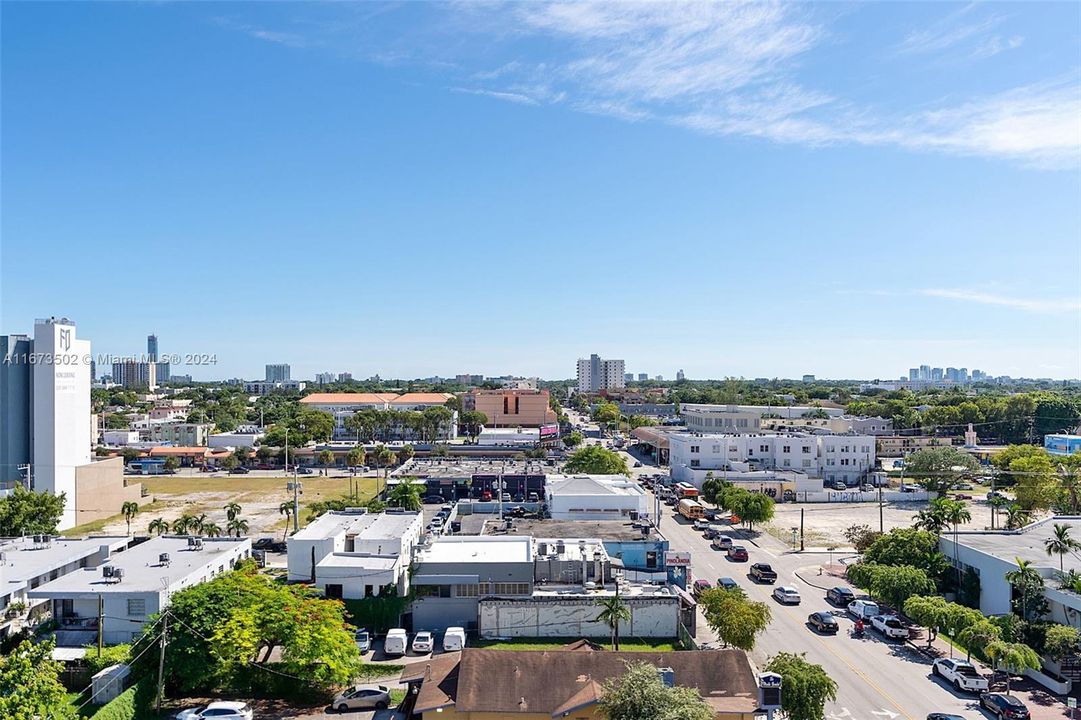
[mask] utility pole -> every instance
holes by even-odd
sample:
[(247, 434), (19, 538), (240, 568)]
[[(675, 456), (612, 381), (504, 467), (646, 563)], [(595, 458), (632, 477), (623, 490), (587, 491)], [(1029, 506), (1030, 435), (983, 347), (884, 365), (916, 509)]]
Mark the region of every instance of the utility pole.
[(97, 648), (97, 657), (100, 658), (103, 650), (103, 623), (104, 619), (103, 604), (103, 596), (99, 592), (98, 597), (98, 625)]
[(160, 711), (164, 693), (164, 668), (165, 652), (168, 639), (168, 611), (162, 617), (163, 623), (159, 658), (158, 679), (157, 691), (155, 703), (155, 710)]
[(294, 479), (292, 483), (289, 483), (289, 489), (292, 489), (293, 493), (293, 530), (294, 534), (299, 531), (299, 494), (301, 490), (301, 484), (298, 479), (295, 467), (294, 468)]
[(878, 503), (880, 527), (880, 535), (884, 533), (883, 508), (882, 487), (883, 486), (879, 485), (878, 490)]
[(805, 550), (804, 523), (804, 508), (801, 507), (800, 512), (800, 550), (801, 552)]

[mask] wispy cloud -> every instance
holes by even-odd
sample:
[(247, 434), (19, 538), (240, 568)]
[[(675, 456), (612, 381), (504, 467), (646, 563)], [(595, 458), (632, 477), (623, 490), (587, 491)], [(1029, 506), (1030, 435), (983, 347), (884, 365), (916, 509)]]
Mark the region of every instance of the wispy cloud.
[(982, 36), (1002, 23), (1005, 18), (999, 14), (992, 14), (981, 18), (972, 16), (977, 12), (978, 4), (970, 3), (957, 9), (925, 28), (910, 32), (899, 45), (897, 49), (900, 53), (916, 54), (940, 52)]
[(456, 87), (452, 87), (451, 92), (485, 96), (501, 100), (528, 105), (540, 105), (539, 101), (522, 93), (497, 91), (476, 88)]
[(246, 23), (238, 22), (226, 17), (217, 17), (213, 20), (220, 26), (243, 33), (254, 38), (265, 41), (284, 45), (289, 47), (300, 48), (307, 47), (310, 43), (306, 37), (297, 33), (273, 30)]
[(1011, 308), (1033, 313), (1046, 314), (1081, 313), (1081, 302), (1078, 298), (1042, 299), (1018, 297), (964, 289), (953, 289), (931, 288), (921, 290), (920, 294), (927, 296), (972, 303)]

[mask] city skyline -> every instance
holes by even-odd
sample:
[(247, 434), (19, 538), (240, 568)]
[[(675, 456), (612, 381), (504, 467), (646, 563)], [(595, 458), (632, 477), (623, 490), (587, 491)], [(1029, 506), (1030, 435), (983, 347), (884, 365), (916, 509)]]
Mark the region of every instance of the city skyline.
[[(750, 5), (674, 6), (661, 13), (646, 5), (25, 4), (4, 6), (4, 107), (1, 332), (15, 332), (39, 316), (72, 315), (99, 349), (131, 356), (153, 331), (164, 353), (217, 357), (212, 365), (173, 364), (172, 372), (200, 379), (259, 376), (266, 362), (288, 362), (300, 378), (328, 370), (412, 377), (463, 372), (571, 378), (578, 356), (626, 357), (627, 372), (687, 376), (895, 378), (899, 357), (934, 357), (936, 366), (978, 366), (1001, 376), (1081, 377), (1081, 147), (1076, 118), (1081, 109), (1075, 5)], [(468, 278), (501, 280), (495, 302), (472, 297)], [(149, 259), (138, 272), (125, 272), (117, 257)]]

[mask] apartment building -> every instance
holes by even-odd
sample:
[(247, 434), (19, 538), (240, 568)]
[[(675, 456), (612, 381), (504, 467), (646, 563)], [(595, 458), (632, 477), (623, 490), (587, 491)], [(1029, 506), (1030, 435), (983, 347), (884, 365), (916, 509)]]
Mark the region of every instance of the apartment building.
[(625, 360), (603, 359), (593, 353), (588, 359), (580, 358), (577, 362), (577, 386), (578, 392), (585, 393), (597, 392), (610, 389), (620, 389), (625, 387)]
[(553, 424), (558, 421), (557, 414), (550, 408), (550, 396), (548, 390), (512, 389), (488, 390), (477, 389), (467, 394), (464, 400), (464, 407), (484, 413), (488, 419), (486, 427), (500, 428), (509, 427), (536, 427)]

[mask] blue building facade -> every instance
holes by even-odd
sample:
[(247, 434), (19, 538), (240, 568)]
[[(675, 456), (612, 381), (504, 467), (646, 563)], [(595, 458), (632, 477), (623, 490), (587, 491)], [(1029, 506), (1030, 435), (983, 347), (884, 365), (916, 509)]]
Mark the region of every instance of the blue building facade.
[(1081, 436), (1075, 435), (1054, 434), (1054, 435), (1044, 435), (1044, 447), (1047, 452), (1054, 455), (1071, 455), (1081, 453)]

